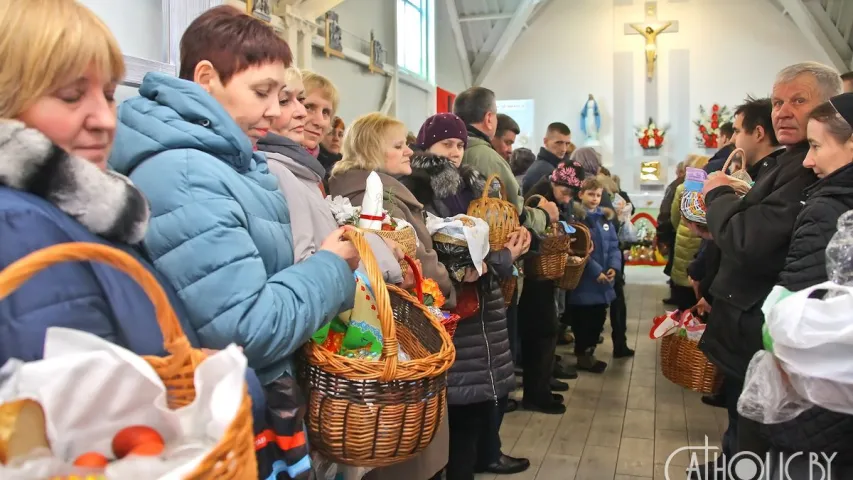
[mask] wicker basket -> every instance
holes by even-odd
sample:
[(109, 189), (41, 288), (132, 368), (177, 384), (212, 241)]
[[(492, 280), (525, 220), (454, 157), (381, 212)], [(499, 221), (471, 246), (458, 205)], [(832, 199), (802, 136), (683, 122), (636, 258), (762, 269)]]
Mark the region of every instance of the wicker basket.
[[(507, 196), (505, 188), (498, 175), (491, 175), (485, 184), (481, 198), (473, 200), (469, 205), (467, 215), (483, 219), (489, 225), (489, 242), (492, 250), (497, 251), (503, 249), (510, 235), (520, 228), (518, 213), (516, 206), (506, 200)], [(488, 194), (495, 181), (500, 185), (501, 198), (491, 198)]]
[[(753, 180), (746, 169), (745, 162), (745, 153), (743, 149), (735, 148), (728, 157), (723, 167), (722, 172), (728, 175), (733, 182), (732, 186), (738, 194), (742, 196), (746, 194), (751, 188)], [(739, 170), (735, 170), (729, 173), (730, 166), (733, 160), (738, 153), (740, 153), (742, 160), (741, 167)]]
[[(349, 231), (344, 235), (353, 242), (360, 254), (375, 294), (384, 341), (381, 359), (374, 361), (344, 357), (329, 351), (313, 342), (308, 342), (304, 348), (305, 358), (301, 373), (308, 400), (306, 422), (311, 448), (334, 462), (365, 467), (382, 467), (405, 461), (424, 449), (432, 440), (443, 418), (446, 404), (446, 373), (455, 359), (455, 351), (450, 337), (439, 321), (408, 293), (394, 286), (386, 286), (374, 257), (362, 234), (357, 231)], [(413, 360), (405, 361), (398, 360), (398, 351), (401, 347)]]
[[(417, 246), (417, 238), (416, 233), (413, 227), (406, 227), (399, 230), (390, 231), (376, 230), (365, 230), (375, 234), (386, 239), (392, 240), (397, 243), (406, 255), (412, 258), (416, 258)], [(408, 272), (409, 264), (404, 260), (400, 260), (400, 266), (404, 278)]]
[[(556, 221), (545, 231), (545, 237), (541, 240), (539, 254), (527, 260), (525, 273), (532, 278), (540, 280), (556, 280), (561, 278), (565, 271), (570, 250), (571, 238), (565, 231), (560, 223)], [(541, 195), (533, 195), (527, 199), (527, 203), (534, 199), (545, 200)]]
[[(199, 349), (193, 349), (184, 333), (163, 289), (149, 271), (127, 253), (104, 245), (83, 242), (59, 244), (39, 250), (18, 260), (0, 272), (0, 299), (7, 297), (29, 279), (41, 271), (55, 264), (71, 261), (104, 263), (124, 272), (138, 283), (152, 301), (159, 326), (163, 333), (165, 349), (171, 354), (165, 357), (147, 356), (143, 357), (154, 369), (167, 388), (169, 408), (176, 409), (190, 404), (195, 398), (194, 371), (207, 355)], [(195, 480), (210, 479), (257, 479), (257, 466), (255, 452), (250, 397), (246, 392), (235, 418), (217, 445), (192, 472), (182, 478)]]
[(579, 263), (574, 263), (570, 260), (567, 260), (567, 265), (562, 277), (557, 282), (557, 287), (561, 289), (569, 291), (575, 289), (579, 283), (589, 258), (592, 245), (590, 230), (584, 224), (576, 222), (571, 224), (577, 231), (571, 236), (573, 239), (570, 246), (570, 257), (578, 257), (583, 260)]
[(663, 375), (672, 382), (683, 387), (700, 393), (707, 394), (716, 393), (723, 379), (718, 373), (716, 366), (712, 364), (698, 347), (698, 342), (676, 334), (663, 336), (662, 340), (660, 357)]

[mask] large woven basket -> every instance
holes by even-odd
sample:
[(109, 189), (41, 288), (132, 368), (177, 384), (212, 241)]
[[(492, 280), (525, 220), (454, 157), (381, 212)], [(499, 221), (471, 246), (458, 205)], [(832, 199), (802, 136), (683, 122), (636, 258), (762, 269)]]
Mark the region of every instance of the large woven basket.
[[(498, 175), (491, 175), (485, 184), (481, 198), (473, 200), (469, 205), (467, 215), (483, 219), (489, 225), (489, 241), (492, 251), (498, 251), (504, 248), (509, 236), (520, 227), (518, 213), (516, 206), (507, 201), (507, 196), (505, 188)], [(489, 198), (489, 192), (495, 181), (500, 185), (500, 198)]]
[(576, 229), (575, 233), (571, 235), (572, 239), (570, 246), (570, 257), (577, 257), (583, 259), (579, 262), (575, 263), (568, 259), (566, 267), (562, 276), (557, 282), (557, 287), (561, 289), (569, 291), (575, 289), (580, 281), (589, 258), (593, 246), (592, 244), (590, 230), (582, 223), (576, 222), (571, 225)]
[[(104, 263), (124, 272), (138, 283), (148, 296), (153, 304), (158, 323), (163, 333), (165, 350), (171, 354), (165, 357), (147, 356), (143, 357), (154, 369), (165, 385), (168, 392), (167, 402), (170, 408), (175, 409), (191, 404), (195, 397), (194, 371), (207, 355), (200, 350), (192, 348), (163, 289), (149, 271), (127, 253), (104, 245), (89, 243), (64, 243), (41, 249), (18, 260), (0, 272), (0, 300), (7, 297), (34, 275), (55, 264), (72, 261)], [(258, 476), (255, 452), (250, 398), (246, 392), (235, 418), (217, 445), (192, 472), (182, 478), (195, 480), (210, 479), (254, 479)]]
[[(399, 288), (386, 285), (373, 255), (362, 234), (357, 231), (349, 231), (344, 235), (353, 242), (360, 254), (375, 295), (384, 340), (381, 358), (373, 361), (342, 356), (332, 352), (313, 342), (308, 342), (304, 348), (305, 360), (300, 371), (307, 392), (308, 406), (306, 421), (311, 448), (318, 451), (331, 461), (362, 467), (381, 467), (405, 461), (424, 449), (432, 440), (443, 418), (446, 404), (446, 373), (455, 359), (455, 351), (450, 337), (437, 318), (432, 315), (413, 297)], [(403, 351), (413, 360), (401, 361), (398, 357), (399, 350)]]
[[(552, 224), (546, 229), (545, 236), (540, 242), (539, 254), (527, 259), (525, 273), (532, 278), (542, 280), (557, 280), (563, 276), (567, 263), (570, 250), (571, 238), (565, 231), (560, 223), (556, 222)], [(545, 200), (541, 195), (533, 195), (526, 200), (526, 204), (534, 200)]]
[[(390, 231), (376, 230), (366, 230), (387, 239), (392, 240), (397, 243), (406, 255), (412, 258), (416, 258), (417, 246), (417, 240), (416, 233), (413, 227), (406, 227), (399, 230)], [(400, 260), (399, 264), (404, 277), (408, 272), (409, 264), (404, 260)]]
[(716, 366), (709, 361), (705, 355), (698, 347), (698, 342), (676, 334), (670, 334), (662, 338), (660, 358), (663, 375), (672, 382), (683, 387), (700, 393), (709, 394), (717, 391), (722, 381), (722, 377), (718, 373)]
[[(739, 148), (735, 148), (728, 157), (723, 167), (722, 172), (728, 175), (733, 182), (732, 186), (739, 195), (743, 196), (752, 188), (753, 180), (746, 169), (745, 161), (745, 153), (743, 149)], [(740, 169), (729, 172), (733, 160), (739, 152), (741, 156), (741, 165)]]

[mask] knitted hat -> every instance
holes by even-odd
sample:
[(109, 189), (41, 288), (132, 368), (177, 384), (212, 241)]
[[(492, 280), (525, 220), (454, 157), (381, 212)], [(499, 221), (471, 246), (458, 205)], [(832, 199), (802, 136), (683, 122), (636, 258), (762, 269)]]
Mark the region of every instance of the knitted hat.
[(568, 162), (563, 162), (559, 163), (550, 176), (550, 181), (555, 184), (568, 187), (579, 190), (584, 179), (585, 173), (583, 168), (580, 163), (572, 161)]
[(842, 93), (842, 94), (832, 97), (829, 101), (835, 109), (846, 122), (853, 127), (853, 93)]
[(464, 145), (467, 147), (467, 141), (468, 137), (466, 124), (457, 115), (450, 113), (439, 113), (428, 118), (420, 128), (417, 138), (417, 143), (420, 148), (427, 151), (434, 144), (450, 138), (462, 140)]

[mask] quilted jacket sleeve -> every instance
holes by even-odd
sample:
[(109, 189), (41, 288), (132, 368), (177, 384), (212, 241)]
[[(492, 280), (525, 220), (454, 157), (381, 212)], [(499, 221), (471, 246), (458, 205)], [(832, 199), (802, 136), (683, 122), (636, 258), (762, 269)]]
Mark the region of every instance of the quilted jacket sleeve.
[(619, 247), (619, 243), (614, 222), (608, 222), (610, 227), (607, 231), (607, 244), (608, 252), (606, 269), (612, 269), (618, 273), (622, 268), (622, 253)]
[[(164, 209), (155, 195), (151, 195), (152, 215), (144, 246), (155, 265), (168, 279), (186, 305), (192, 324), (198, 332), (203, 347), (221, 348), (233, 342), (241, 346), (252, 368), (261, 371), (282, 363), (338, 312), (351, 308), (355, 286), (353, 274), (344, 260), (330, 252), (319, 251), (304, 261), (277, 272), (268, 272), (257, 247), (245, 226), (250, 222), (244, 210), (231, 194), (227, 183), (206, 176), (196, 165), (191, 178), (176, 188), (185, 189), (186, 202), (173, 202), (172, 209)], [(181, 178), (180, 174), (167, 175), (141, 175), (133, 180), (144, 191), (156, 190), (152, 182)], [(169, 168), (168, 161), (158, 162), (157, 167)], [(284, 228), (280, 225), (268, 225), (269, 229)]]
[(784, 268), (780, 275), (780, 284), (792, 291), (799, 291), (828, 280), (825, 263), (825, 250), (836, 230), (836, 223), (840, 213), (835, 210), (832, 205), (822, 202), (818, 202), (809, 205), (801, 212), (791, 240)]
[[(36, 275), (0, 304), (0, 364), (13, 357), (29, 362), (42, 358), (46, 328), (55, 326), (75, 329), (92, 333), (112, 342), (120, 342), (109, 307), (96, 277), (87, 263), (69, 262), (53, 266)], [(2, 244), (0, 251), (0, 270), (30, 253), (43, 248), (72, 241), (53, 221), (38, 212), (20, 211), (0, 211), (0, 237)]]

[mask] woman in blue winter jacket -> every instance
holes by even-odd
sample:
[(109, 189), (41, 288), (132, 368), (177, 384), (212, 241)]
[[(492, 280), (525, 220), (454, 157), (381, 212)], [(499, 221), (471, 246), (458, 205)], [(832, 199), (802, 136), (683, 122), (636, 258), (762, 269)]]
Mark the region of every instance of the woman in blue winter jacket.
[(622, 264), (616, 229), (613, 220), (615, 213), (611, 209), (600, 206), (603, 192), (603, 185), (595, 178), (587, 178), (582, 184), (579, 195), (580, 203), (575, 213), (576, 219), (581, 221), (589, 228), (594, 248), (587, 263), (579, 284), (569, 297), (567, 308), (572, 319), (572, 328), (575, 339), (575, 352), (578, 360), (577, 369), (601, 374), (607, 367), (606, 363), (595, 359), (593, 354), (605, 321), (608, 306), (616, 297), (614, 283)]
[[(148, 225), (149, 211), (146, 199), (125, 177), (106, 171), (106, 161), (113, 144), (116, 123), (114, 91), (126, 68), (117, 42), (106, 26), (87, 8), (71, 0), (48, 0), (39, 2), (3, 2), (0, 6), (0, 56), (5, 62), (0, 79), (0, 246), (0, 270), (40, 249), (68, 242), (98, 243), (123, 250), (147, 268), (161, 282), (192, 346), (199, 346), (198, 338), (189, 323), (182, 303), (173, 290), (133, 246), (143, 238)], [(151, 302), (143, 290), (128, 275), (101, 263), (69, 262), (53, 266), (36, 275), (0, 303), (0, 366), (13, 357), (29, 362), (42, 358), (46, 331), (51, 327), (64, 327), (89, 332), (141, 355), (164, 355), (163, 339)], [(256, 421), (263, 417), (264, 399), (257, 377), (251, 370), (247, 375)]]
[(281, 114), (280, 101), (285, 100), (285, 71), (292, 59), (288, 46), (267, 24), (227, 5), (208, 10), (191, 23), (182, 37), (180, 79), (153, 72), (146, 75), (139, 90), (140, 96), (128, 100), (119, 107), (116, 146), (108, 162), (116, 171), (128, 175), (150, 200), (152, 217), (143, 244), (144, 250), (182, 298), (203, 346), (218, 349), (233, 342), (239, 345), (265, 385), (292, 371), (291, 355), (336, 314), (352, 307), (355, 285), (352, 271), (358, 266), (358, 255), (351, 243), (341, 239), (343, 229), (335, 230), (312, 256), (294, 265), (290, 217), (287, 204), (262, 154), (255, 151), (255, 146)]

